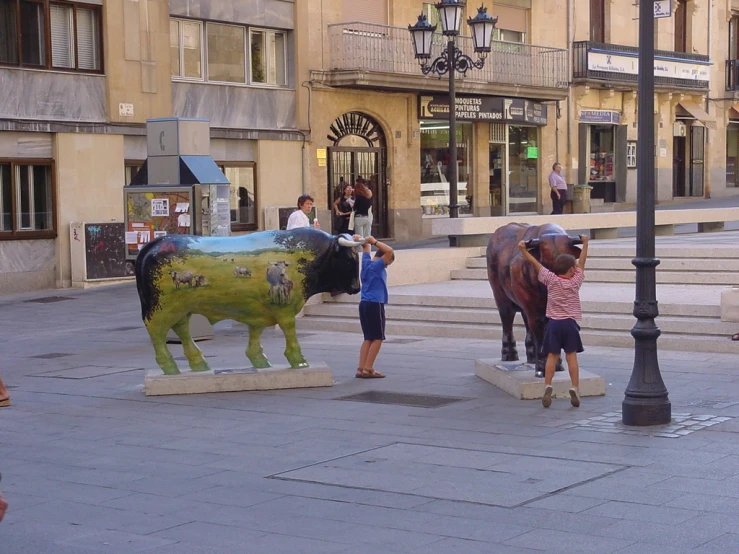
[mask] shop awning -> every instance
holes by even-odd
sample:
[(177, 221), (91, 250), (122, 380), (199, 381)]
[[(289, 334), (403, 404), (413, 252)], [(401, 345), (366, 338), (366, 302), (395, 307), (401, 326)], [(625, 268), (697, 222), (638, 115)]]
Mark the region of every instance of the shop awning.
[(691, 116), (702, 123), (707, 127), (716, 130), (716, 120), (712, 117), (695, 103), (687, 101), (682, 101), (677, 104)]
[(732, 105), (729, 110), (729, 119), (734, 120), (735, 120), (739, 119), (739, 103)]

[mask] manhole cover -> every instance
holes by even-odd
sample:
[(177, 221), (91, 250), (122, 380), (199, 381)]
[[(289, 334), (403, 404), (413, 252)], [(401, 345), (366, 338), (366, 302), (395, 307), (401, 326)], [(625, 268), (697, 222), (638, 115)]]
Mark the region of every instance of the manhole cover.
[(434, 408), (448, 405), (457, 402), (470, 400), (470, 398), (433, 395), (427, 395), (408, 393), (399, 393), (383, 391), (367, 391), (361, 393), (337, 398), (334, 400), (340, 400), (370, 403), (399, 405), (428, 408)]
[(110, 329), (106, 329), (106, 331), (113, 332), (123, 331), (127, 331), (140, 329), (143, 327), (141, 326), (121, 326), (123, 327), (112, 328)]
[(419, 342), (423, 339), (409, 339), (391, 338), (393, 339), (388, 339), (383, 342), (386, 344), (409, 344)]
[(72, 297), (50, 296), (48, 297), (43, 297), (34, 299), (26, 300), (25, 303), (52, 303), (70, 300), (76, 299)]
[(64, 379), (81, 380), (129, 372), (139, 370), (136, 368), (117, 368), (98, 366), (83, 366), (79, 367), (53, 371), (35, 375), (32, 377), (47, 378)]
[(70, 353), (47, 353), (45, 354), (44, 354), (32, 356), (29, 358), (44, 359), (51, 359), (64, 357), (73, 355)]

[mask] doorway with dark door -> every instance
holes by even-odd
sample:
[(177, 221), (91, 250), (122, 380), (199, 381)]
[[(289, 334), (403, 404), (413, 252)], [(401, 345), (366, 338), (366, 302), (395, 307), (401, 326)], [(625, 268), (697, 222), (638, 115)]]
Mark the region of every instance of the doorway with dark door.
[[(327, 196), (329, 204), (328, 208), (333, 211), (333, 204), (341, 195), (346, 184), (354, 185), (360, 177), (372, 192), (372, 235), (379, 238), (390, 238), (388, 222), (388, 196), (386, 172), (386, 151), (384, 134), (379, 124), (367, 115), (356, 112), (351, 112), (343, 115), (331, 125), (328, 137), (334, 144), (327, 151), (329, 161), (328, 165)], [(336, 229), (336, 222), (333, 217), (332, 232)]]
[(704, 197), (704, 169), (705, 147), (705, 127), (695, 123), (686, 127), (685, 136), (674, 136), (673, 141), (673, 197)]

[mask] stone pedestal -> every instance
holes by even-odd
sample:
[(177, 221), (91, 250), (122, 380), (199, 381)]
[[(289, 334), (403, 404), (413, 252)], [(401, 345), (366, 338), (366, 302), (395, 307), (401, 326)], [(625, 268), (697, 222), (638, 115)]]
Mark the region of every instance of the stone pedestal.
[[(534, 377), (534, 366), (518, 362), (504, 362), (494, 359), (475, 360), (475, 374), (504, 391), (519, 399), (526, 400), (541, 399), (544, 392), (544, 379)], [(593, 396), (603, 396), (606, 392), (605, 379), (580, 368), (580, 397)], [(568, 372), (556, 372), (552, 383), (555, 398), (569, 398), (569, 389), (571, 385)]]
[(280, 366), (264, 369), (253, 369), (213, 370), (206, 372), (186, 372), (176, 375), (165, 375), (159, 370), (150, 370), (145, 379), (145, 392), (147, 396), (191, 394), (204, 393), (267, 390), (320, 387), (329, 387), (333, 385), (332, 370), (323, 362), (316, 362), (310, 368), (293, 369), (288, 366)]

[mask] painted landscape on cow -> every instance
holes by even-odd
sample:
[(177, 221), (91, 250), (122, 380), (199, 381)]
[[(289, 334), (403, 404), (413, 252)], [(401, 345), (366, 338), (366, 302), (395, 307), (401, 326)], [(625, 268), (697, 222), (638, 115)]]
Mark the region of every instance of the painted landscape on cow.
[(358, 292), (358, 260), (353, 248), (356, 244), (344, 237), (335, 237), (311, 228), (289, 231), (270, 231), (235, 237), (206, 237), (183, 235), (169, 235), (151, 242), (141, 251), (136, 266), (137, 285), (142, 306), (142, 316), (153, 343), (157, 362), (166, 375), (180, 372), (166, 345), (166, 335), (170, 328), (180, 337), (191, 370), (206, 371), (210, 369), (189, 333), (189, 319), (192, 314), (203, 314), (212, 324), (228, 318), (249, 326), (249, 345), (246, 353), (254, 368), (271, 367), (260, 345), (260, 335), (265, 327), (279, 325), (286, 337), (285, 355), (292, 368), (307, 367), (308, 363), (302, 355), (295, 332), (295, 318), (309, 297), (320, 292)]

